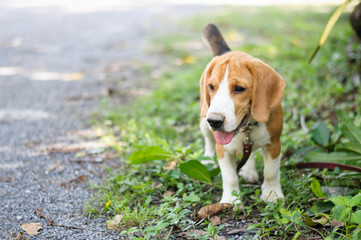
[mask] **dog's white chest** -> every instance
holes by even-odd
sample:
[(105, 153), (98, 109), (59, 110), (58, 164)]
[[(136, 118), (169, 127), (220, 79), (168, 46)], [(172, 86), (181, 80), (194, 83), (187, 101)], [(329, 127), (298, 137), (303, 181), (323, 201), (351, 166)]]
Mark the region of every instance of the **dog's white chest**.
[[(251, 134), (251, 139), (254, 143), (253, 147), (253, 151), (270, 143), (270, 135), (264, 123), (259, 123), (259, 125), (258, 126), (254, 126), (252, 131)], [(233, 154), (238, 153), (242, 153), (243, 151), (243, 141), (244, 143), (246, 137), (244, 133), (240, 131), (234, 137), (230, 143), (226, 145), (224, 145), (225, 150)]]

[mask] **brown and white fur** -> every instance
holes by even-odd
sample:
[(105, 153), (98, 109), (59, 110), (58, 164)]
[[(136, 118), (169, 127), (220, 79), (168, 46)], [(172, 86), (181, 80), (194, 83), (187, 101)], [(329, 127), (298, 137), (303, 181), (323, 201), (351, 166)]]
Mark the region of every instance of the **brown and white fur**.
[[(284, 197), (280, 182), (280, 158), (281, 146), (280, 137), (283, 125), (283, 111), (281, 105), (285, 84), (284, 79), (269, 66), (260, 60), (242, 52), (224, 50), (224, 47), (214, 50), (217, 43), (211, 47), (216, 55), (206, 67), (200, 80), (200, 101), (201, 106), (200, 113), (201, 117), (200, 128), (205, 140), (205, 156), (213, 157), (216, 152), (221, 171), (223, 183), (223, 193), (220, 203), (233, 203), (236, 197), (232, 196), (232, 190), (239, 191), (238, 174), (236, 170), (236, 156), (242, 152), (245, 135), (242, 130), (251, 119), (258, 122), (251, 132), (251, 138), (254, 143), (252, 151), (262, 148), (264, 163), (264, 179), (261, 198), (265, 201), (273, 201)], [(255, 157), (253, 151), (248, 162), (244, 165), (239, 174), (247, 181), (252, 182), (258, 181), (258, 176), (255, 165)], [(219, 42), (225, 44), (222, 38)]]

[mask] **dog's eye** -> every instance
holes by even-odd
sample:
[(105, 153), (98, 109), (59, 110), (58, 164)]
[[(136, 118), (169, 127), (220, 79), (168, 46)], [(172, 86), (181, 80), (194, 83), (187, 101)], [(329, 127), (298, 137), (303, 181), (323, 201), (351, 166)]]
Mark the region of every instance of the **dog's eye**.
[(241, 93), (246, 90), (245, 89), (245, 88), (238, 86), (237, 85), (234, 89), (234, 93)]
[(209, 84), (209, 89), (212, 91), (214, 91), (214, 86), (211, 84)]

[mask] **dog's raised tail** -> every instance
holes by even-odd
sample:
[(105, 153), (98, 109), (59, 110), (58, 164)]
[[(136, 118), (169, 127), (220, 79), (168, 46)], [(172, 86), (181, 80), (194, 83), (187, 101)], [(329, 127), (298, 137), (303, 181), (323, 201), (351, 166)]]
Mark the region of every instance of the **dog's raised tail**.
[(206, 25), (203, 30), (203, 36), (208, 42), (209, 43), (214, 55), (215, 56), (219, 56), (232, 50), (228, 47), (228, 46), (217, 27), (214, 24), (210, 23)]

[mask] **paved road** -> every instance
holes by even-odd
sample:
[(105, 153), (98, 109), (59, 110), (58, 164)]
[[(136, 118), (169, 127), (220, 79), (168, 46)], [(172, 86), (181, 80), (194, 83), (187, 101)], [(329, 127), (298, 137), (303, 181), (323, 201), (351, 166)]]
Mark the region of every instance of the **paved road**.
[[(186, 6), (148, 5), (144, 3), (139, 7), (124, 6), (116, 7), (110, 5), (105, 8), (78, 5), (52, 6), (46, 1), (39, 1), (34, 5), (29, 5), (28, 1), (4, 0), (0, 3), (0, 185), (0, 239), (8, 239), (17, 235), (23, 223), (41, 222), (43, 228), (38, 236), (30, 239), (117, 239), (117, 233), (106, 230), (103, 218), (89, 219), (84, 214), (84, 204), (91, 197), (87, 181), (74, 184), (74, 179), (83, 180), (86, 175), (91, 182), (100, 182), (104, 166), (108, 164), (106, 160), (101, 163), (80, 163), (71, 161), (76, 150), (101, 151), (102, 146), (98, 144), (96, 133), (84, 124), (90, 115), (99, 108), (100, 99), (107, 96), (109, 88), (121, 81), (133, 85), (132, 73), (139, 72), (139, 65), (153, 57), (145, 55), (143, 49), (146, 37), (161, 29), (166, 29), (165, 21), (171, 29), (174, 17), (181, 17), (203, 9), (195, 6)], [(86, 228), (82, 230), (61, 227), (47, 226), (47, 222), (34, 214), (35, 207), (42, 209), (45, 214), (59, 224), (71, 225)]]

